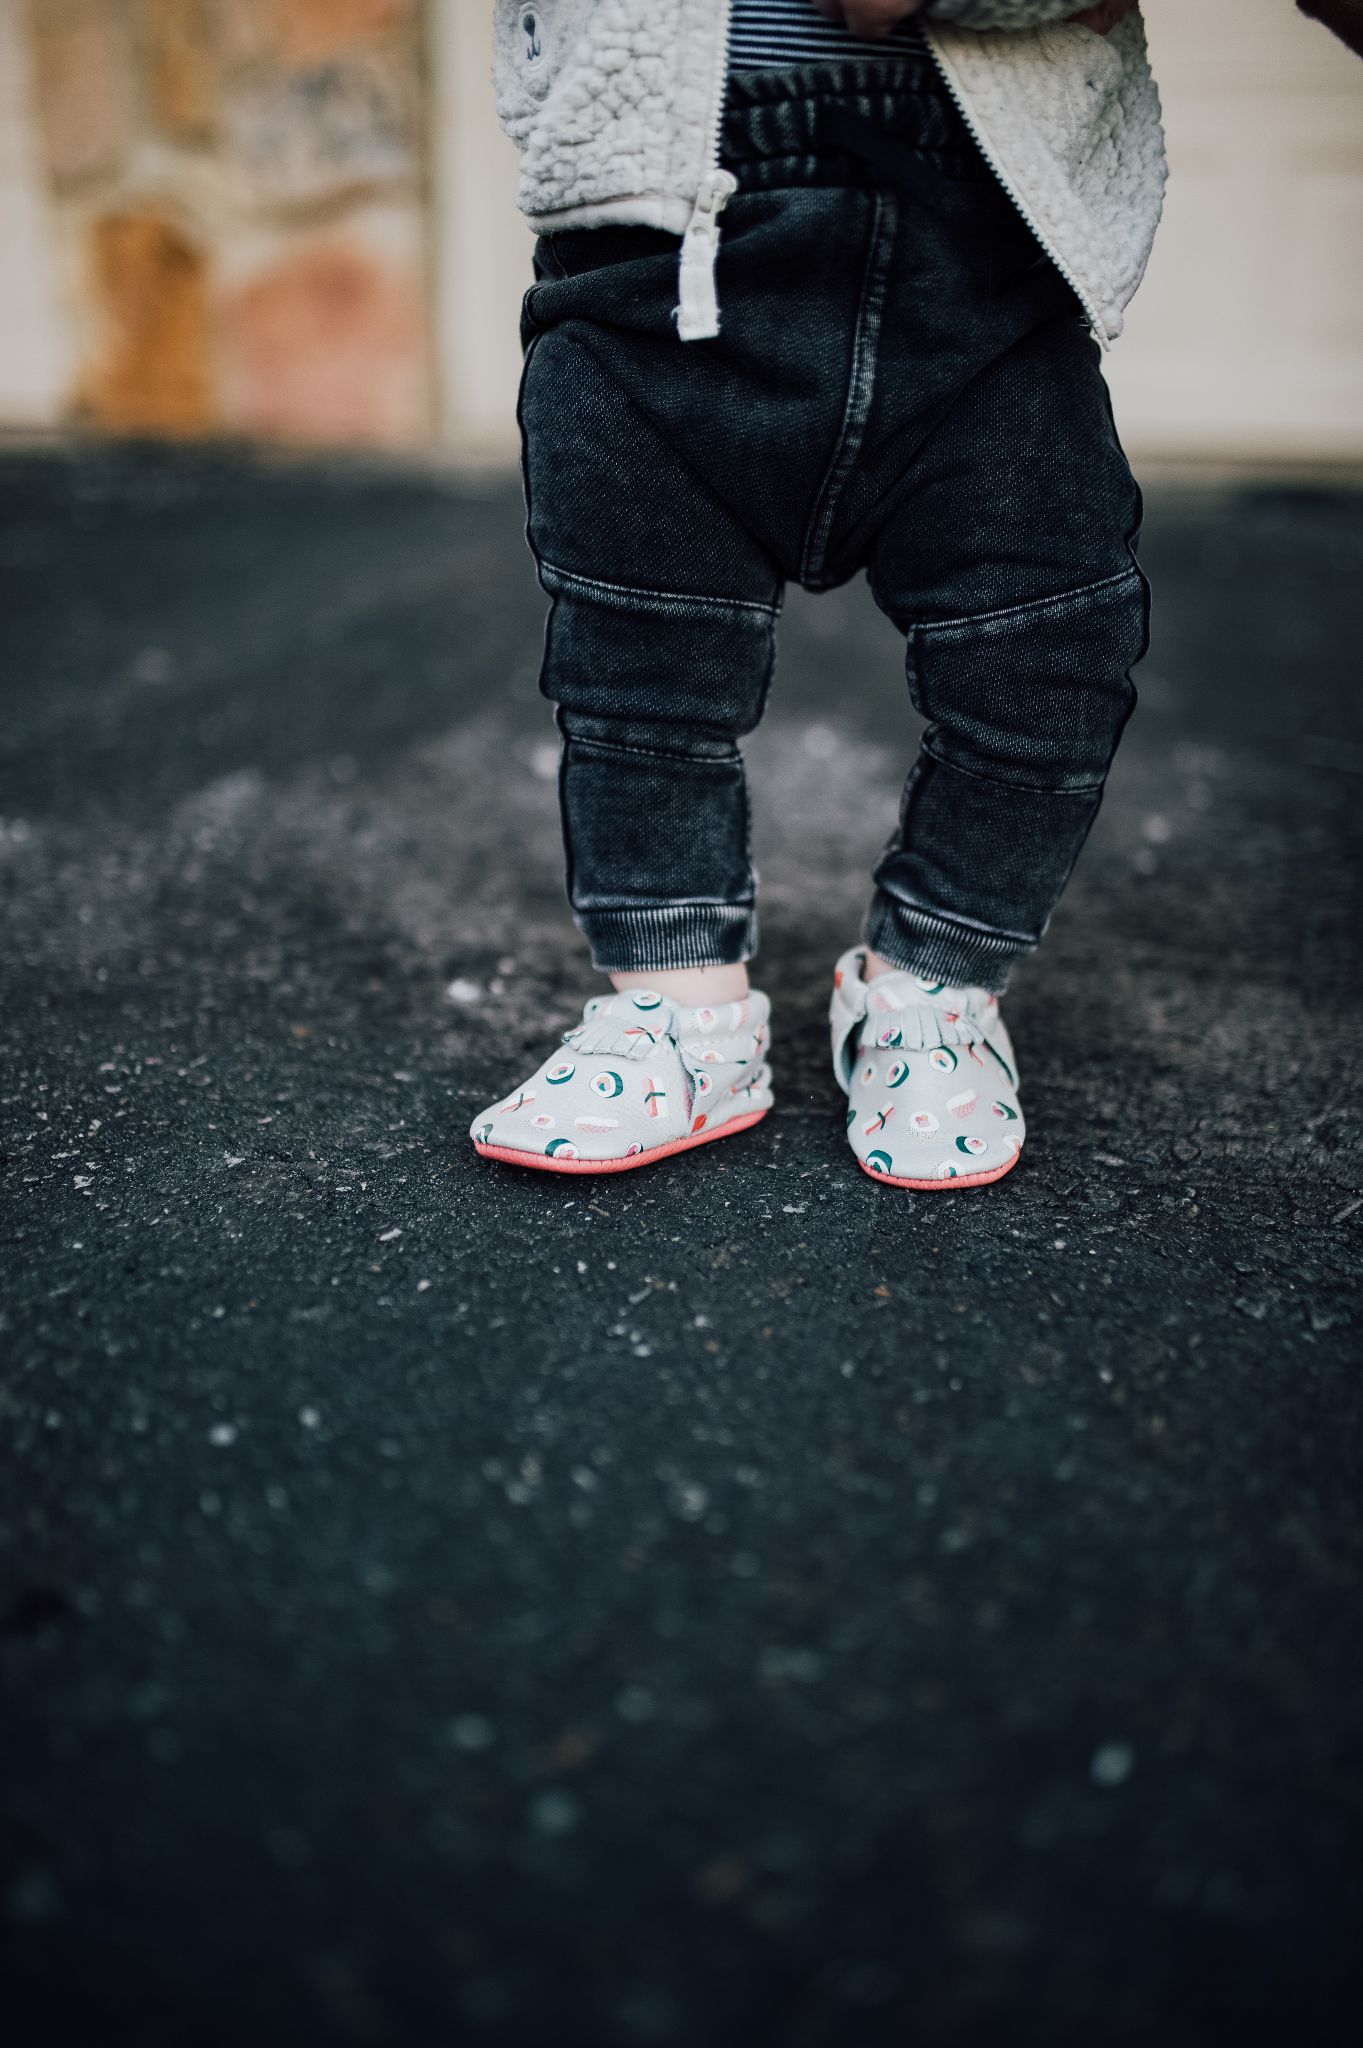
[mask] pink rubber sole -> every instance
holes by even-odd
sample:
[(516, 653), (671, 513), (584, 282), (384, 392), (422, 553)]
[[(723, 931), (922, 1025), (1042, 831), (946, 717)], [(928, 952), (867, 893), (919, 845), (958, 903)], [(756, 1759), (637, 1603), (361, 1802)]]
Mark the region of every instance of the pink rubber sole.
[(605, 1160), (562, 1160), (511, 1148), (485, 1145), (475, 1140), (474, 1147), (481, 1157), (535, 1170), (571, 1174), (602, 1174), (633, 1170), (750, 1128), (762, 1120), (769, 1112), (765, 1109), (731, 1119), (711, 1130), (702, 1130), (632, 1156)]
[(895, 1176), (881, 1173), (859, 1161), (863, 1172), (877, 1182), (917, 1191), (950, 1192), (986, 1185), (1000, 1180), (1016, 1166), (1021, 1155), (1020, 1150), (1012, 1155), (1007, 1164), (989, 1171), (960, 1177), (923, 1179)]

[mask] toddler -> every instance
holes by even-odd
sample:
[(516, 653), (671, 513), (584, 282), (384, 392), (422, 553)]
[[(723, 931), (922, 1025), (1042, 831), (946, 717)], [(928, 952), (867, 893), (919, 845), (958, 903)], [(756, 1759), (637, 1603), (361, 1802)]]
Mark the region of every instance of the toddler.
[(963, 1188), (996, 1181), (1017, 1163), (1024, 1135), (1016, 1062), (998, 1006), (1014, 961), (1036, 948), (1095, 816), (1147, 639), (1147, 588), (1134, 553), (1142, 513), (1098, 365), (1144, 272), (1165, 179), (1159, 109), (1134, 0), (1075, 11), (1068, 0), (497, 0), (496, 80), (501, 118), (522, 151), (521, 204), (540, 236), (524, 311), (521, 416), (529, 539), (550, 605), (541, 688), (557, 707), (569, 893), (576, 921), (610, 986), (530, 1077), (474, 1120), (472, 1141), (486, 1158), (576, 1173), (625, 1170), (751, 1128), (772, 1105), (769, 1003), (747, 978), (758, 937), (741, 740), (761, 719), (785, 581), (825, 591), (866, 570), (873, 598), (905, 636), (909, 692), (928, 725), (879, 865), (863, 934), (833, 969), (832, 1057), (857, 1164), (901, 1188)]

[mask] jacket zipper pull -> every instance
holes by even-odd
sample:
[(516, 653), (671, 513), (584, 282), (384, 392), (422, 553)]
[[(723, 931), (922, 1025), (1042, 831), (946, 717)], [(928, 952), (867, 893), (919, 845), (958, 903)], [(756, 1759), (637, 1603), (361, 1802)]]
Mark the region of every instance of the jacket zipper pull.
[(682, 238), (679, 265), (679, 302), (676, 312), (679, 337), (685, 341), (712, 338), (719, 333), (719, 313), (715, 277), (719, 240), (718, 217), (739, 184), (730, 172), (714, 168), (706, 173), (698, 192), (692, 215)]

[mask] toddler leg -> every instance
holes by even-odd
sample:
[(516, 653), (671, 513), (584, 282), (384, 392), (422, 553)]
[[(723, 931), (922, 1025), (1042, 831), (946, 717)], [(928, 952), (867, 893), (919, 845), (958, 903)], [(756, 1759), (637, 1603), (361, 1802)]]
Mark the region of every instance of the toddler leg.
[(614, 384), (604, 363), (612, 336), (565, 323), (534, 341), (523, 397), (530, 541), (551, 606), (540, 687), (556, 703), (563, 744), (560, 786), (570, 902), (598, 969), (623, 976), (738, 965), (756, 949), (756, 920), (748, 796), (738, 742), (759, 720), (771, 674), (781, 582), (777, 569), (736, 518)]
[(1134, 556), (1141, 502), (1116, 435), (1095, 346), (1069, 317), (1043, 326), (987, 368), (959, 398), (920, 458), (910, 487), (874, 542), (870, 576), (877, 601), (905, 632), (908, 683), (915, 706), (930, 722), (903, 796), (899, 824), (875, 872), (876, 892), (864, 933), (871, 950), (891, 965), (946, 982), (1002, 991), (1012, 962), (1038, 945), (1100, 805), (1106, 775), (1135, 695), (1129, 675), (1147, 644), (1148, 592)]
[[(640, 412), (609, 371), (618, 318), (627, 319), (635, 291), (628, 263), (602, 269), (593, 320), (567, 319), (532, 334), (522, 397), (529, 538), (551, 605), (540, 686), (555, 705), (562, 740), (560, 790), (570, 901), (597, 968), (611, 975), (618, 993), (589, 1000), (581, 1023), (518, 1088), (474, 1117), (470, 1136), (483, 1157), (558, 1173), (629, 1170), (752, 1127), (770, 1109), (769, 1008), (762, 992), (748, 989), (745, 963), (757, 944), (748, 796), (738, 739), (758, 723), (771, 673), (781, 577), (732, 511), (673, 448), (662, 426)], [(652, 247), (647, 233), (624, 240), (623, 249)]]
[(877, 867), (866, 944), (839, 962), (831, 1012), (835, 1072), (848, 1097), (848, 1140), (865, 1171), (910, 1188), (975, 1186), (998, 1180), (1016, 1164), (1025, 1136), (1015, 1056), (997, 1004), (1013, 961), (1037, 946), (1094, 819), (1112, 756), (1135, 698), (1129, 675), (1147, 645), (1147, 586), (1134, 558), (1140, 500), (1118, 443), (1094, 348), (1069, 314), (1040, 326), (971, 381), (929, 440), (875, 541), (870, 571), (876, 599), (905, 633), (909, 691), (929, 725), (905, 788), (898, 826)]

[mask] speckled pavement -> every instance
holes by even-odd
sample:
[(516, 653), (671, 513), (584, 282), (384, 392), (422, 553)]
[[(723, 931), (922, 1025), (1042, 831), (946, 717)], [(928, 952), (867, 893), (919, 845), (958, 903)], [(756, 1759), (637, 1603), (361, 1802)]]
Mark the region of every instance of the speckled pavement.
[(1158, 593), (1154, 652), (1105, 813), (1047, 945), (1008, 997), (1031, 1132), (1019, 1171), (978, 1193), (918, 1195), (875, 1185), (850, 1160), (825, 1045), (828, 975), (856, 920), (914, 733), (893, 640), (862, 588), (790, 603), (770, 721), (751, 749), (766, 897), (761, 978), (777, 1008), (779, 1106), (750, 1136), (599, 1185), (486, 1168), (464, 1140), (469, 1117), (592, 987), (561, 902), (551, 722), (534, 689), (542, 620), (513, 488), (375, 468), (24, 453), (0, 464), (0, 855), (6, 1201), (0, 1550), (6, 2036), (24, 2047), (487, 2043), (801, 2047), (1351, 2041), (1359, 2004), (1361, 1582), (1359, 977), (1352, 963), (1363, 753), (1357, 658), (1363, 499), (1343, 492), (1152, 488), (1145, 558)]

